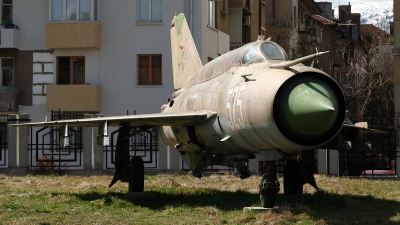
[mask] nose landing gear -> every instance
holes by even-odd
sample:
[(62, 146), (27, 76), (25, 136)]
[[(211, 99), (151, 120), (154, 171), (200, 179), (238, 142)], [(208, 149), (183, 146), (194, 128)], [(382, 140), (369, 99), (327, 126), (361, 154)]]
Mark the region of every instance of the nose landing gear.
[(259, 186), (260, 199), (262, 204), (262, 207), (267, 208), (273, 208), (275, 205), (276, 200), (276, 196), (280, 189), (280, 184), (278, 180), (277, 173), (276, 165), (276, 161), (275, 160), (273, 161), (267, 161), (266, 169), (266, 173), (262, 178), (261, 182)]

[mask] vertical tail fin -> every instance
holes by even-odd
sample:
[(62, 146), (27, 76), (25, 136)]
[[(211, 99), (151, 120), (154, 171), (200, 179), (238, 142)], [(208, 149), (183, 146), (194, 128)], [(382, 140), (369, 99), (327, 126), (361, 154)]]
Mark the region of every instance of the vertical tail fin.
[(171, 23), (172, 27), (170, 30), (171, 42), (172, 64), (173, 69), (174, 89), (188, 88), (189, 86), (187, 80), (196, 72), (202, 67), (202, 64), (187, 23), (184, 14), (180, 14), (175, 17)]

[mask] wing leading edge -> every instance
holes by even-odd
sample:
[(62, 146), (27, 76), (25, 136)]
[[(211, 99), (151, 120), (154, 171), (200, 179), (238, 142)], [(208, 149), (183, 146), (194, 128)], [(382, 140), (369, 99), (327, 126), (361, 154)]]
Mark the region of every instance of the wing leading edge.
[(103, 117), (83, 119), (61, 120), (57, 121), (41, 122), (32, 123), (14, 124), (9, 126), (19, 126), (42, 127), (61, 127), (67, 123), (71, 127), (96, 127), (103, 124), (107, 122), (108, 126), (129, 126), (133, 127), (146, 126), (181, 126), (194, 125), (198, 123), (202, 122), (216, 116), (216, 112), (208, 111), (192, 111), (194, 112), (174, 113), (165, 113), (147, 114), (135, 115), (119, 116)]

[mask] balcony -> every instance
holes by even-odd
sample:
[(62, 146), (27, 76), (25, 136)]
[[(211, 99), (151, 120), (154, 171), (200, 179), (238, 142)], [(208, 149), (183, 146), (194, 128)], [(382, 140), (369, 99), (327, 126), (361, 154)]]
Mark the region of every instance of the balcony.
[(101, 85), (47, 85), (47, 102), (46, 107), (47, 111), (56, 110), (71, 112), (85, 112), (96, 113), (101, 112)]
[(101, 23), (94, 21), (88, 22), (52, 22), (46, 24), (46, 44), (47, 48), (51, 49), (68, 48), (94, 48), (101, 49)]
[(0, 87), (0, 111), (3, 112), (13, 112), (18, 111), (18, 105), (17, 98), (18, 100), (19, 89), (15, 87)]
[(19, 30), (18, 26), (12, 24), (8, 25), (9, 24), (5, 25), (1, 25), (0, 28), (0, 48), (14, 48), (18, 49), (19, 47)]

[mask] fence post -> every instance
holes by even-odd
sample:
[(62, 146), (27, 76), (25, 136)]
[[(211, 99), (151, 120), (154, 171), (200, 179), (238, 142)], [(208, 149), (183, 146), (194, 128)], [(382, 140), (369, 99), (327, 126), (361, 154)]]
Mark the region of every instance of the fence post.
[(337, 150), (328, 150), (329, 152), (329, 159), (328, 157), (329, 163), (329, 169), (330, 175), (335, 175), (340, 176), (339, 169), (339, 151)]
[(318, 149), (318, 155), (317, 153), (318, 161), (318, 174), (329, 174), (328, 167), (328, 149)]
[(395, 169), (398, 176), (400, 175), (400, 150), (399, 141), (398, 141), (400, 138), (399, 125), (400, 127), (400, 119), (398, 118), (397, 117), (394, 121), (395, 137), (395, 148), (396, 150), (395, 157), (396, 155), (395, 160), (396, 167)]
[[(83, 168), (86, 172), (100, 174), (102, 173), (103, 161), (103, 146), (101, 146), (97, 145), (97, 143), (98, 127), (84, 127), (83, 130), (83, 138), (84, 136), (83, 145)], [(84, 118), (93, 118), (93, 114), (84, 114)]]
[[(29, 141), (28, 137), (29, 131), (29, 127), (21, 126), (9, 126), (8, 147), (8, 166), (11, 171), (16, 175), (26, 175), (28, 171), (29, 167), (29, 154), (28, 147)], [(24, 113), (20, 114), (8, 114), (8, 124), (14, 124), (25, 123), (30, 121), (29, 114)]]

